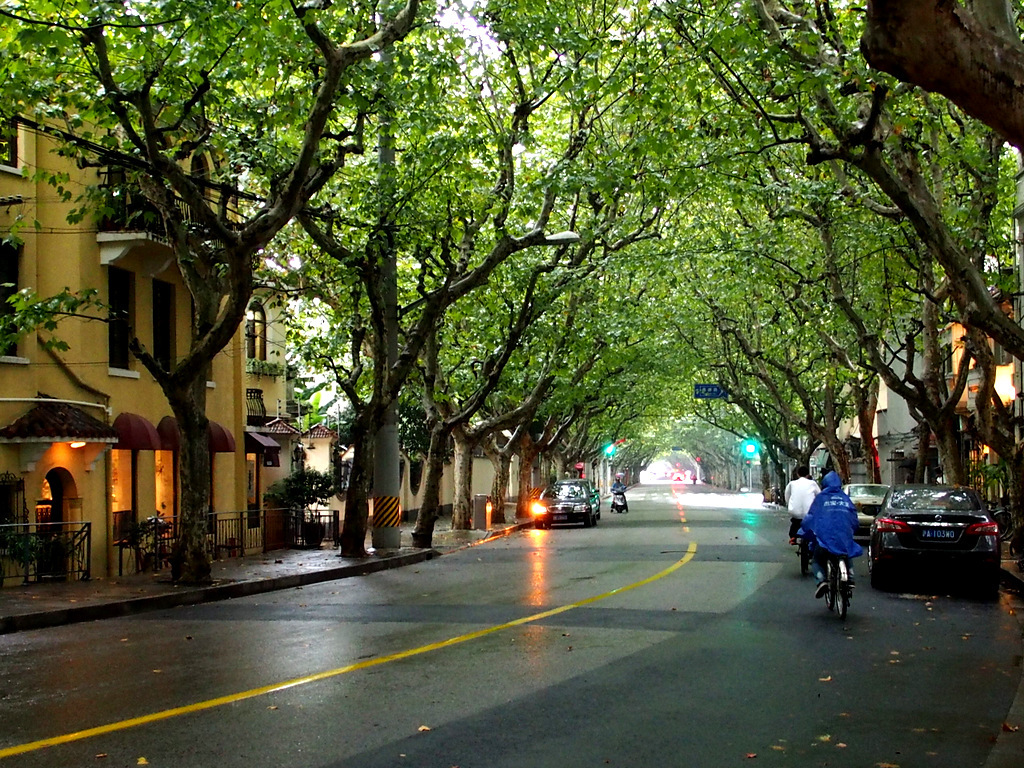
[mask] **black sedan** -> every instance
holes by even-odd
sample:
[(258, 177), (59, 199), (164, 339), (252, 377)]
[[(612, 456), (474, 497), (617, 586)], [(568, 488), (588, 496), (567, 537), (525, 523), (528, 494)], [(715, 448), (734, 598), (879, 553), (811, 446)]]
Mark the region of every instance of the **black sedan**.
[(941, 569), (968, 568), (978, 579), (984, 591), (993, 592), (998, 589), (1000, 560), (998, 525), (975, 491), (960, 487), (916, 485), (898, 485), (891, 489), (872, 525), (868, 552), (871, 586), (884, 590), (890, 584), (892, 575), (899, 566), (911, 565), (922, 568), (925, 575)]
[(593, 527), (600, 518), (600, 494), (588, 480), (573, 479), (558, 481), (546, 488), (532, 506), (531, 510), (536, 528), (549, 528), (554, 524), (582, 523), (586, 527)]

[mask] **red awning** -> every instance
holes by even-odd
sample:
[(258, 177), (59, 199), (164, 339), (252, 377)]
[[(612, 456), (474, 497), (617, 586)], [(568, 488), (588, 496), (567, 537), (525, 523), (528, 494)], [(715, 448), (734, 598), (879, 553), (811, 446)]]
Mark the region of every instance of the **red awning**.
[(209, 446), (211, 453), (230, 452), (235, 452), (235, 441), (230, 431), (215, 421), (211, 420), (208, 423)]
[(277, 441), (270, 437), (259, 433), (251, 432), (245, 432), (245, 440), (246, 452), (251, 453), (259, 453), (275, 451), (280, 451), (281, 446)]
[(123, 412), (115, 418), (113, 425), (118, 435), (118, 441), (112, 448), (122, 450), (160, 450), (162, 446), (162, 440), (157, 430), (151, 422), (138, 414)]
[(170, 416), (164, 416), (158, 424), (157, 429), (161, 439), (162, 449), (165, 450), (178, 451), (180, 448), (180, 432), (177, 425), (176, 419)]
[[(209, 449), (211, 453), (235, 452), (235, 441), (230, 431), (215, 421), (209, 420), (208, 428)], [(161, 445), (164, 450), (179, 451), (181, 443), (181, 437), (177, 422), (173, 417), (165, 416), (160, 422), (157, 429), (161, 439)]]
[(251, 432), (245, 432), (245, 447), (246, 453), (263, 454), (263, 466), (272, 467), (280, 467), (280, 452), (281, 446), (277, 441), (270, 437), (259, 433)]

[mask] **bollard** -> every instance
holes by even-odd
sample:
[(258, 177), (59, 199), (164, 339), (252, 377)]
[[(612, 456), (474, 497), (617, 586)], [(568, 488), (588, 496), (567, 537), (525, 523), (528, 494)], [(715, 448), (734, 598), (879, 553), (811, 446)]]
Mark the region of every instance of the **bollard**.
[(487, 495), (483, 494), (477, 494), (473, 496), (472, 517), (472, 528), (478, 530), (489, 530), (491, 522), (491, 506)]

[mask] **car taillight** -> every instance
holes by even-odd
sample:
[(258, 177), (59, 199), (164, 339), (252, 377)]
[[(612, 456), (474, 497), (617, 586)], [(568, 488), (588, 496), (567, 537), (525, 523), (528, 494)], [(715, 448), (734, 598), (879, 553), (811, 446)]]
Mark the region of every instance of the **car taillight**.
[(539, 502), (534, 502), (531, 507), (531, 511), (534, 516), (538, 516), (546, 514), (547, 510), (545, 506)]
[(975, 523), (969, 526), (966, 530), (966, 535), (989, 536), (998, 536), (999, 532), (997, 522), (984, 522), (982, 523)]
[(891, 518), (878, 518), (875, 522), (875, 526), (878, 531), (883, 532), (908, 533), (913, 532), (908, 524), (899, 520)]

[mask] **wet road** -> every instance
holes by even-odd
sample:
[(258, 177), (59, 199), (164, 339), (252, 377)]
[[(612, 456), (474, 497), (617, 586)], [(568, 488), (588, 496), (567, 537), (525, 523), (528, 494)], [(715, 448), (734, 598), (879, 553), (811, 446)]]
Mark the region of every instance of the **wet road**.
[(490, 768), (508, 766), (729, 766), (755, 759), (759, 766), (984, 765), (1021, 681), (1021, 627), (1013, 600), (872, 591), (864, 567), (849, 617), (842, 623), (816, 600), (786, 541), (788, 519), (741, 496), (709, 493), (703, 487), (663, 485), (631, 490), (629, 515), (604, 514), (598, 527), (528, 531), (412, 567), (252, 598), (0, 637), (0, 762), (6, 766), (283, 766)]

